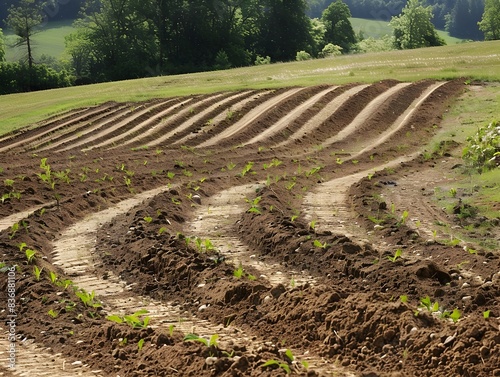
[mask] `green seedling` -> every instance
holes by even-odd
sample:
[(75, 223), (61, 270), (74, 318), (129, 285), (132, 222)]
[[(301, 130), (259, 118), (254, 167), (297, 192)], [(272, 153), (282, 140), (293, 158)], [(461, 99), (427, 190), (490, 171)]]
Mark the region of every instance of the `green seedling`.
[(402, 251), (401, 249), (397, 249), (394, 254), (393, 256), (387, 256), (388, 260), (389, 260), (394, 263), (399, 258), (402, 256)]
[(32, 262), (36, 255), (36, 251), (32, 249), (27, 248), (25, 251), (26, 259), (27, 257), (28, 264)]
[(138, 350), (141, 351), (144, 345), (145, 340), (142, 337), (138, 342)]
[(171, 337), (173, 336), (174, 328), (175, 330), (175, 325), (171, 324), (169, 327), (169, 336)]
[(313, 245), (318, 248), (320, 248), (324, 250), (326, 250), (332, 245), (329, 245), (326, 241), (323, 243), (317, 239), (313, 241)]
[(229, 171), (234, 169), (236, 166), (237, 165), (232, 162), (229, 162), (226, 166), (227, 170), (229, 170)]
[(401, 218), (400, 222), (404, 225), (405, 224), (407, 219), (409, 215), (409, 212), (405, 210), (402, 215)]
[(47, 314), (54, 319), (57, 318), (57, 317), (59, 313), (55, 311), (52, 309), (50, 309)]
[(250, 172), (254, 164), (253, 162), (248, 162), (243, 169), (240, 174), (241, 177), (243, 177)]
[(245, 200), (246, 202), (251, 204), (251, 207), (246, 211), (250, 213), (255, 213), (260, 215), (261, 213), (260, 209), (259, 209), (258, 205), (262, 198), (263, 197), (259, 196), (252, 200), (245, 198)]
[(290, 374), (291, 372), (290, 368), (288, 364), (277, 361), (277, 360), (272, 359), (267, 361), (262, 365), (263, 369), (265, 367), (272, 366), (276, 366), (284, 370), (286, 374)]
[(19, 223), (14, 223), (11, 227), (11, 231), (9, 235), (9, 239), (13, 239), (15, 235), (19, 229)]
[(189, 333), (191, 334), (187, 334), (184, 338), (184, 341), (192, 341), (199, 342), (203, 344), (207, 347), (217, 347), (218, 345), (217, 339), (218, 341), (219, 336), (218, 334), (214, 334), (208, 339), (204, 338), (192, 333)]
[(306, 172), (306, 177), (310, 177), (315, 174), (319, 172), (322, 168), (323, 167), (318, 166), (316, 167), (314, 167), (310, 169), (310, 170)]
[(167, 231), (167, 228), (165, 227), (161, 227), (158, 232), (159, 236), (160, 235)]
[(400, 301), (403, 303), (407, 303), (408, 299), (408, 296), (406, 295), (401, 295), (400, 297)]
[(49, 279), (52, 284), (55, 284), (58, 278), (57, 277), (56, 273), (52, 271), (50, 271), (49, 274)]
[(147, 217), (144, 217), (144, 219), (148, 224), (152, 222), (153, 220), (153, 218), (149, 216), (145, 216)]
[(432, 302), (429, 296), (424, 297), (426, 298), (421, 298), (420, 301), (419, 307), (427, 309), (431, 313), (439, 311), (439, 305), (437, 301), (433, 303)]
[(18, 245), (20, 252), (23, 252), (24, 248), (28, 246), (27, 245), (25, 242), (23, 242)]
[(289, 349), (288, 348), (285, 352), (285, 356), (292, 362), (296, 359), (295, 358), (291, 350)]
[(4, 184), (7, 188), (8, 187), (12, 188), (14, 184), (14, 180), (12, 179), (6, 179), (4, 180)]
[(490, 315), (490, 310), (487, 310), (483, 312), (483, 318), (485, 319), (489, 319)]
[(76, 296), (79, 297), (83, 304), (88, 307), (98, 308), (103, 306), (100, 303), (95, 301), (95, 293), (93, 290), (90, 294), (83, 289), (79, 289), (81, 290), (75, 292)]
[(457, 194), (457, 192), (456, 188), (450, 188), (449, 193), (452, 198), (455, 198)]
[(111, 315), (106, 317), (106, 319), (119, 324), (126, 323), (134, 329), (141, 328), (143, 329), (148, 327), (151, 318), (148, 316), (140, 318), (149, 312), (144, 309), (142, 309), (130, 315), (121, 316), (117, 315)]
[(240, 262), (238, 269), (237, 267), (237, 269), (233, 271), (233, 275), (237, 278), (239, 279), (240, 278), (243, 276), (244, 270)]
[(314, 231), (315, 233), (316, 222), (317, 222), (316, 220), (312, 220), (308, 225), (310, 230)]
[(33, 274), (35, 278), (36, 281), (40, 281), (41, 272), (43, 271), (43, 267), (41, 270), (38, 266), (35, 265), (33, 268)]

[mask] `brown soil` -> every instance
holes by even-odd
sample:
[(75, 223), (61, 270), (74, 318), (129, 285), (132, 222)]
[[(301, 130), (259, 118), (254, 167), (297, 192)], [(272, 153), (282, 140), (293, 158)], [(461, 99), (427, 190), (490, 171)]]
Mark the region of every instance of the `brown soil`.
[[(461, 80), (439, 84), (428, 80), (405, 85), (389, 80), (367, 86), (317, 87), (233, 93), (157, 100), (136, 104), (105, 104), (55, 117), (0, 139), (0, 159), (3, 199), (0, 208), (0, 242), (2, 246), (1, 301), (7, 303), (8, 267), (16, 266), (16, 367), (9, 368), (7, 335), (1, 338), (0, 375), (123, 376), (281, 376), (287, 374), (310, 376), (500, 376), (500, 298), (499, 218), (464, 217), (463, 192), (458, 193), (455, 213), (446, 213), (434, 202), (433, 188), (448, 185), (459, 161), (460, 145), (448, 144), (430, 158), (420, 153), (438, 130), (443, 113), (466, 89)], [(456, 244), (451, 236), (471, 230), (469, 242)], [(9, 332), (7, 304), (4, 308), (3, 333)], [(25, 249), (36, 250), (34, 258), (28, 262)], [(189, 342), (189, 334), (201, 337)], [(42, 270), (37, 281), (34, 269)], [(422, 304), (428, 296), (430, 308)]]

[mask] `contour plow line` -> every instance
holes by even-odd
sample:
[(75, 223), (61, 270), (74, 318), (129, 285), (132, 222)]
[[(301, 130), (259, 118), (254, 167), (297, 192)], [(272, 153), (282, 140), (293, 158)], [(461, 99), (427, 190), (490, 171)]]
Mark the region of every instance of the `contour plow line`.
[[(149, 145), (157, 139), (153, 136), (161, 137), (165, 132), (169, 132), (175, 122), (191, 114), (194, 106), (198, 107), (199, 106), (228, 94), (226, 93), (218, 93), (210, 96), (198, 101), (193, 100), (192, 107), (187, 107), (173, 115), (155, 124), (155, 125), (140, 133), (137, 133), (138, 126), (135, 130), (136, 136), (128, 139), (124, 139), (119, 142), (118, 145), (110, 147), (111, 149), (114, 148), (132, 144)], [(179, 106), (184, 106), (184, 102), (183, 104)]]
[(400, 83), (385, 91), (374, 99), (356, 116), (352, 122), (340, 131), (335, 135), (331, 137), (324, 141), (321, 145), (322, 147), (326, 147), (338, 141), (342, 140), (346, 138), (353, 133), (366, 122), (366, 121), (375, 111), (379, 107), (387, 100), (393, 95), (412, 83)]
[(197, 122), (218, 108), (223, 106), (229, 102), (241, 97), (248, 95), (252, 91), (245, 91), (226, 98), (210, 106), (204, 110), (189, 119), (174, 129), (170, 131), (158, 138), (147, 144), (150, 146), (155, 146), (165, 142), (173, 137), (177, 134), (185, 131), (191, 127)]
[[(103, 108), (98, 107), (93, 110), (75, 118), (56, 126), (51, 126), (45, 131), (36, 134), (32, 136), (25, 137), (17, 135), (13, 137), (13, 142), (5, 146), (0, 148), (0, 152), (6, 151), (16, 147), (20, 145), (24, 145), (48, 134), (54, 133), (56, 131), (65, 127), (71, 126), (73, 124), (81, 121), (83, 122), (88, 119), (94, 115), (97, 120), (107, 115), (106, 111), (117, 105), (115, 104), (111, 104), (103, 109)], [(17, 137), (20, 140), (16, 141)]]
[[(55, 116), (46, 119), (36, 124), (36, 129), (44, 127), (50, 127), (50, 125), (61, 121), (73, 119), (71, 117), (75, 117), (79, 114), (84, 114), (82, 113), (87, 112), (92, 108), (81, 108), (79, 109), (71, 110)], [(17, 134), (11, 134), (7, 134), (1, 137), (0, 138), (0, 143), (4, 143), (6, 141), (11, 140), (18, 136)]]
[[(110, 208), (93, 214), (66, 229), (53, 245), (54, 264), (59, 266), (70, 276), (75, 285), (89, 292), (94, 291), (97, 299), (101, 301), (106, 313), (131, 313), (144, 309), (148, 311), (151, 318), (151, 326), (167, 328), (172, 324), (180, 331), (186, 333), (196, 333), (201, 336), (207, 337), (215, 333), (221, 335), (221, 345), (226, 340), (231, 339), (241, 345), (245, 345), (250, 351), (264, 345), (266, 340), (255, 339), (255, 336), (247, 334), (234, 326), (226, 327), (222, 324), (215, 325), (208, 321), (190, 317), (189, 313), (172, 304), (153, 300), (151, 298), (135, 295), (129, 291), (133, 288), (111, 273), (104, 279), (100, 278), (93, 274), (95, 254), (96, 233), (99, 228), (114, 217), (127, 212), (140, 203), (172, 188), (166, 186), (141, 193), (130, 199), (125, 200)], [(325, 376), (329, 376), (333, 373), (342, 372), (344, 376), (353, 376), (333, 365), (330, 365), (322, 359), (307, 355), (303, 355), (297, 352), (297, 356), (304, 360), (308, 360), (311, 368)]]
[(59, 136), (55, 137), (52, 135), (47, 135), (47, 137), (41, 140), (38, 140), (34, 143), (30, 144), (29, 149), (37, 149), (42, 150), (53, 149), (53, 145), (59, 145), (64, 144), (67, 140), (70, 141), (77, 138), (85, 139), (87, 135), (98, 131), (99, 129), (106, 128), (114, 122), (124, 117), (127, 117), (132, 111), (129, 106), (124, 105), (112, 113), (102, 117), (97, 122), (91, 121), (92, 122), (78, 123), (74, 124), (64, 129)]
[(384, 133), (368, 146), (365, 147), (361, 150), (355, 154), (351, 156), (351, 159), (358, 157), (363, 154), (381, 145), (387, 141), (408, 123), (416, 111), (431, 94), (439, 88), (448, 82), (440, 82), (432, 85), (428, 88), (416, 99), (412, 103), (403, 114), (401, 114), (395, 122)]
[[(65, 143), (68, 143), (79, 138), (81, 142), (92, 140), (96, 140), (126, 125), (145, 114), (158, 108), (164, 106), (173, 101), (174, 100), (168, 100), (160, 103), (149, 106), (143, 105), (143, 109), (133, 113), (129, 116), (121, 120), (114, 125), (108, 126), (108, 124), (119, 117), (115, 117), (107, 122), (96, 124), (79, 133), (74, 133), (57, 142), (53, 142), (49, 145), (41, 149), (54, 149)], [(104, 128), (102, 132), (98, 132), (99, 127)]]
[(189, 140), (196, 138), (199, 134), (206, 134), (217, 127), (223, 121), (228, 118), (230, 113), (238, 112), (246, 105), (261, 96), (271, 93), (271, 91), (259, 91), (248, 97), (225, 109), (212, 119), (212, 121), (202, 126), (198, 133), (191, 133), (176, 141), (172, 144), (180, 144), (185, 143)]
[(169, 106), (168, 108), (141, 122), (130, 129), (116, 136), (107, 138), (104, 141), (94, 144), (83, 149), (84, 151), (103, 147), (110, 146), (112, 149), (114, 144), (119, 145), (121, 141), (140, 133), (144, 129), (148, 130), (142, 134), (150, 132), (155, 129), (163, 117), (167, 117), (174, 112), (179, 108), (192, 101), (192, 98), (187, 98), (186, 100), (179, 102), (173, 106)]
[(339, 87), (334, 86), (328, 88), (313, 96), (311, 98), (304, 102), (284, 117), (279, 120), (263, 132), (253, 138), (244, 144), (251, 144), (259, 142), (266, 139), (275, 134), (281, 131), (286, 128), (289, 124), (293, 122), (304, 112), (312, 106), (324, 96)]
[(343, 103), (353, 96), (369, 86), (368, 84), (364, 85), (359, 85), (352, 88), (346, 91), (333, 99), (317, 114), (313, 117), (298, 130), (293, 134), (286, 140), (278, 144), (277, 147), (283, 146), (300, 139), (317, 128), (331, 116), (332, 116)]
[(284, 101), (296, 94), (300, 91), (306, 88), (293, 88), (272, 98), (256, 107), (250, 111), (238, 121), (230, 127), (220, 133), (196, 146), (197, 147), (201, 148), (214, 145), (224, 139), (226, 139), (234, 135), (242, 130), (268, 110), (275, 106), (277, 106)]
[[(354, 221), (356, 215), (351, 209), (349, 205), (349, 188), (357, 182), (371, 174), (387, 168), (394, 168), (403, 163), (411, 160), (417, 157), (419, 153), (415, 153), (408, 156), (403, 156), (397, 159), (377, 167), (328, 181), (316, 186), (316, 188), (305, 196), (303, 206), (306, 220), (317, 219), (317, 228), (322, 231), (329, 231), (347, 236), (352, 239), (363, 243), (367, 242), (366, 237), (366, 231)], [(385, 250), (390, 245), (373, 243), (374, 246)]]
[(245, 198), (250, 197), (261, 184), (250, 184), (237, 186), (221, 191), (207, 199), (207, 203), (199, 206), (195, 212), (192, 220), (187, 227), (187, 231), (201, 238), (209, 239), (218, 250), (220, 254), (224, 256), (236, 266), (240, 265), (244, 267), (251, 266), (261, 273), (261, 278), (268, 280), (274, 286), (281, 284), (288, 286), (293, 279), (299, 286), (306, 283), (315, 284), (315, 279), (303, 273), (289, 270), (283, 271), (281, 264), (263, 262), (237, 237), (229, 235), (227, 230), (232, 228), (235, 223), (246, 210), (245, 204)]

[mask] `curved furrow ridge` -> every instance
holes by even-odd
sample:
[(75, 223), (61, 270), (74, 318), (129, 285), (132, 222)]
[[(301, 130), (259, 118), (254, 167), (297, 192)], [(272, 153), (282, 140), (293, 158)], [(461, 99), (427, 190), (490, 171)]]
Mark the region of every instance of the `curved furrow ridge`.
[(312, 107), (323, 97), (337, 88), (338, 87), (330, 87), (326, 89), (313, 96), (309, 99), (304, 102), (272, 125), (258, 135), (249, 140), (246, 144), (252, 144), (260, 142), (281, 131), (291, 123), (293, 123), (297, 118), (301, 116), (303, 112)]
[(304, 88), (293, 88), (295, 89), (290, 89), (276, 96), (255, 108), (249, 112), (233, 125), (212, 138), (196, 146), (201, 148), (214, 145), (225, 139), (229, 138), (241, 131), (264, 113), (273, 107), (278, 106), (289, 98), (295, 95)]
[(162, 138), (164, 134), (176, 129), (179, 123), (180, 123), (186, 118), (194, 116), (198, 111), (202, 111), (213, 103), (230, 95), (227, 93), (218, 93), (220, 94), (211, 95), (201, 99), (193, 100), (189, 107), (185, 107), (176, 113), (174, 115), (162, 118), (160, 122), (149, 128), (144, 132), (137, 134), (132, 138), (121, 141), (120, 146), (123, 145), (147, 146), (155, 142), (158, 138)]
[(62, 145), (66, 148), (71, 148), (85, 145), (85, 143), (94, 143), (99, 140), (108, 138), (111, 133), (118, 131), (120, 134), (126, 132), (126, 126), (140, 117), (146, 115), (148, 119), (152, 112), (157, 109), (163, 107), (174, 100), (167, 100), (159, 103), (147, 104), (131, 108), (129, 105), (124, 112), (120, 113), (116, 112), (113, 117), (103, 122), (93, 123), (91, 128), (82, 129), (77, 128), (70, 133), (67, 133), (59, 138), (59, 140), (55, 139), (50, 141), (45, 147), (39, 148), (40, 150), (51, 149), (57, 149)]
[(90, 111), (84, 111), (82, 115), (79, 114), (75, 117), (70, 117), (70, 120), (63, 119), (62, 123), (57, 122), (48, 124), (40, 128), (41, 129), (36, 128), (27, 132), (30, 135), (23, 135), (18, 142), (16, 137), (13, 138), (12, 142), (5, 146), (0, 148), (0, 153), (16, 147), (25, 145), (26, 143), (33, 142), (45, 136), (50, 137), (50, 135), (71, 126), (75, 124), (81, 124), (82, 126), (86, 126), (96, 120), (104, 118), (108, 116), (118, 109), (123, 108), (123, 105), (113, 103), (109, 103), (89, 110)]
[(222, 107), (227, 106), (231, 103), (238, 101), (241, 97), (245, 97), (253, 92), (248, 91), (246, 92), (240, 93), (224, 98), (194, 115), (171, 131), (164, 134), (147, 145), (154, 146), (164, 143), (176, 143), (176, 140), (190, 134), (197, 125), (198, 122), (202, 121), (207, 118), (209, 119), (214, 112), (216, 113)]

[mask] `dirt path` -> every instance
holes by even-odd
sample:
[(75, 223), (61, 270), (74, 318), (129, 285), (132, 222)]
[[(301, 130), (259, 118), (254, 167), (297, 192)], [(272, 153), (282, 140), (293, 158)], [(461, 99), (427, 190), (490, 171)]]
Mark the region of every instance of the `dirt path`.
[(202, 238), (209, 238), (222, 255), (226, 256), (235, 267), (241, 264), (243, 267), (250, 266), (259, 271), (260, 276), (275, 286), (279, 284), (289, 286), (292, 279), (299, 285), (307, 283), (314, 285), (315, 279), (300, 272), (282, 268), (278, 263), (263, 262), (237, 237), (231, 234), (231, 229), (238, 220), (242, 213), (246, 211), (248, 205), (245, 200), (255, 194), (255, 190), (263, 184), (257, 183), (240, 186), (235, 186), (227, 190), (221, 191), (209, 198), (206, 203), (198, 207), (192, 219), (187, 228), (190, 234), (194, 234)]
[(304, 199), (303, 210), (305, 211), (307, 220), (312, 220), (316, 219), (318, 223), (317, 227), (321, 230), (329, 230), (333, 232), (345, 235), (361, 243), (372, 243), (378, 248), (385, 250), (391, 246), (383, 241), (373, 240), (374, 239), (367, 240), (367, 235), (364, 229), (355, 220), (356, 216), (350, 208), (348, 191), (351, 186), (363, 178), (378, 171), (388, 168), (393, 168), (404, 162), (412, 160), (417, 154), (409, 156), (404, 156), (385, 164), (380, 165), (375, 168), (363, 171), (331, 180), (321, 184), (311, 192), (306, 195)]

